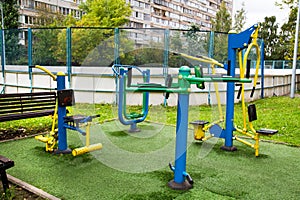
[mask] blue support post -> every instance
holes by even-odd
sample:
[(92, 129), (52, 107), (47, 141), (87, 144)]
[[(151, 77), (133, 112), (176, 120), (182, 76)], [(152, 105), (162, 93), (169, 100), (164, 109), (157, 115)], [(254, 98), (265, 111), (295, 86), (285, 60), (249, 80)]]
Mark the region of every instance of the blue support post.
[(186, 161), (187, 141), (188, 121), (188, 116), (189, 98), (189, 94), (180, 94), (179, 92), (178, 97), (177, 120), (176, 127), (176, 140), (175, 161), (175, 165), (174, 182), (180, 184), (184, 182), (185, 178), (183, 174), (186, 170)]
[(174, 179), (169, 182), (168, 185), (171, 188), (177, 190), (187, 190), (192, 188), (192, 183), (188, 182), (185, 178), (189, 176), (186, 172), (187, 139), (188, 127), (188, 121), (189, 99), (189, 94), (188, 90), (190, 85), (181, 78), (190, 75), (190, 68), (184, 66), (179, 69), (179, 83), (180, 87), (186, 89), (186, 93), (178, 93), (177, 115), (176, 132), (176, 141), (175, 158)]
[[(67, 142), (67, 133), (66, 128), (64, 125), (64, 118), (66, 115), (66, 107), (64, 106), (58, 106), (58, 145), (58, 149), (54, 152), (57, 154), (64, 153), (62, 154), (71, 153), (71, 151), (72, 150), (68, 149)], [(57, 91), (64, 90), (65, 88), (65, 74), (62, 72), (58, 72), (57, 75)]]
[[(226, 125), (225, 132), (225, 145), (221, 147), (221, 148), (225, 150), (232, 151), (236, 150), (236, 147), (233, 146), (233, 132), (235, 129), (233, 124), (234, 120), (234, 105), (235, 87), (235, 83), (233, 82), (227, 82), (227, 86), (226, 101), (227, 102), (226, 109), (226, 118), (225, 127)], [(226, 74), (234, 78), (235, 74), (235, 70), (236, 54), (236, 50), (232, 45), (233, 41), (235, 41), (236, 32), (229, 32), (228, 39), (228, 74)]]
[[(228, 35), (228, 67), (227, 72), (228, 72), (227, 76), (235, 77), (235, 75), (236, 53), (237, 49), (242, 49), (241, 50), (248, 47), (248, 46), (251, 41), (251, 37), (254, 32), (258, 27), (257, 23), (253, 26), (238, 34), (234, 31), (230, 31)], [(233, 131), (235, 131), (234, 122), (234, 105), (235, 87), (235, 83), (233, 82), (227, 82), (226, 105), (226, 115), (225, 128), (224, 132), (225, 142), (224, 146), (221, 147), (221, 149), (229, 151), (233, 151), (237, 150), (237, 148), (233, 146)]]

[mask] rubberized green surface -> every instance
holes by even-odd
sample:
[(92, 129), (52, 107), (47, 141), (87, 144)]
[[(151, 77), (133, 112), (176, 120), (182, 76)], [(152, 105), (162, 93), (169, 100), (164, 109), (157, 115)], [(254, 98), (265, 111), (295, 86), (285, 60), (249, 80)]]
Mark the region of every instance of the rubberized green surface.
[[(128, 128), (115, 121), (93, 126), (91, 130), (91, 143), (102, 142), (103, 149), (92, 154), (87, 154), (77, 157), (70, 155), (54, 155), (44, 152), (44, 144), (31, 138), (10, 142), (0, 143), (1, 154), (15, 161), (15, 167), (9, 169), (8, 173), (46, 191), (51, 194), (63, 199), (297, 199), (300, 195), (300, 162), (299, 158), (300, 148), (261, 142), (261, 157), (255, 158), (253, 149), (236, 142), (233, 143), (239, 150), (235, 152), (225, 152), (219, 149), (223, 142), (214, 139), (204, 143), (193, 141), (191, 130), (188, 145), (187, 171), (194, 180), (194, 188), (188, 191), (175, 191), (168, 188), (167, 183), (173, 178), (173, 174), (168, 167), (168, 163), (174, 158), (174, 149), (175, 127), (144, 122), (139, 126), (143, 132), (131, 134), (127, 133)], [(74, 132), (68, 131), (68, 143), (71, 148), (83, 146), (85, 139)]]

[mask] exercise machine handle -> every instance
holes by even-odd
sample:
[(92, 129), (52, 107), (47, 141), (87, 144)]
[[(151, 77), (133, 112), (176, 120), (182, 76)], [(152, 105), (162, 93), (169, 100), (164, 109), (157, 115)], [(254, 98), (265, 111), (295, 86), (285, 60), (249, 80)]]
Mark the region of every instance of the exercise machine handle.
[(38, 65), (32, 65), (34, 66), (29, 66), (29, 68), (37, 68), (43, 71), (52, 77), (52, 78), (55, 82), (57, 78), (56, 75), (55, 75), (50, 71), (46, 68), (42, 66)]

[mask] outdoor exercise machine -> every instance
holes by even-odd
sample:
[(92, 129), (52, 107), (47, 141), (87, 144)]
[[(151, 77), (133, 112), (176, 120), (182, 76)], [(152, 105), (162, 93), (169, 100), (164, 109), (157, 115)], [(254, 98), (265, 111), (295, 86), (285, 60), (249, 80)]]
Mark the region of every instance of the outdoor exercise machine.
[[(184, 190), (192, 188), (193, 181), (190, 175), (186, 171), (186, 153), (187, 143), (188, 121), (189, 99), (189, 94), (191, 90), (191, 84), (196, 84), (198, 88), (205, 82), (218, 82), (222, 81), (229, 82), (251, 82), (251, 79), (243, 79), (232, 77), (227, 76), (223, 77), (201, 77), (201, 73), (195, 72), (196, 76), (191, 74), (191, 69), (187, 66), (182, 66), (179, 70), (178, 77), (178, 83), (171, 83), (171, 86), (169, 87), (154, 83), (150, 83), (148, 78), (146, 78), (146, 82), (139, 84), (128, 84), (127, 80), (131, 80), (130, 76), (131, 76), (130, 72), (131, 68), (138, 68), (134, 66), (124, 66), (118, 65), (119, 68), (117, 74), (116, 71), (115, 66), (112, 66), (113, 71), (116, 73), (119, 78), (119, 94), (120, 94), (124, 94), (124, 92), (139, 92), (145, 94), (151, 92), (174, 93), (178, 93), (177, 110), (176, 135), (175, 164), (175, 166), (169, 165), (171, 170), (174, 171), (174, 179), (168, 183), (169, 187), (173, 189)], [(123, 119), (123, 107), (121, 110), (119, 107), (119, 118)], [(120, 95), (119, 96), (119, 106), (121, 107), (123, 103), (122, 99), (125, 99)], [(125, 123), (131, 124), (130, 123), (135, 123), (129, 120)], [(143, 116), (143, 118), (147, 116)]]
[[(63, 72), (59, 72), (55, 75), (44, 67), (37, 65), (33, 66), (30, 66), (30, 73), (32, 73), (32, 68), (36, 68), (41, 70), (51, 76), (53, 80), (57, 82), (57, 100), (52, 122), (52, 127), (50, 133), (45, 135), (39, 135), (34, 138), (46, 144), (46, 151), (55, 153), (56, 154), (65, 154), (72, 153), (73, 156), (77, 156), (89, 152), (102, 149), (102, 143), (94, 144), (90, 145), (90, 129), (91, 123), (94, 118), (99, 117), (99, 115), (90, 116), (80, 115), (73, 115), (67, 116), (67, 106), (72, 106), (75, 104), (74, 91), (70, 89), (65, 89), (65, 75)], [(67, 129), (69, 129), (77, 131), (86, 137), (86, 143), (84, 147), (78, 148), (72, 150), (68, 148), (67, 139)], [(81, 126), (86, 126), (85, 131), (81, 129)]]
[[(225, 144), (220, 148), (229, 151), (234, 151), (238, 149), (232, 144), (234, 139), (255, 149), (255, 156), (259, 156), (259, 139), (260, 135), (266, 135), (271, 136), (278, 132), (277, 130), (265, 129), (255, 130), (252, 123), (257, 117), (255, 104), (248, 105), (248, 120), (249, 130), (247, 127), (247, 112), (245, 100), (245, 90), (244, 81), (236, 85), (240, 86), (237, 97), (239, 100), (241, 97), (243, 117), (243, 129), (234, 124), (234, 106), (235, 86), (233, 82), (228, 82), (227, 84), (226, 115), (225, 128), (223, 128), (217, 123), (209, 123), (203, 120), (198, 120), (190, 123), (194, 125), (194, 139), (204, 141), (212, 137), (219, 137), (225, 139)], [(257, 42), (259, 26), (256, 24), (248, 29), (238, 34), (234, 32), (229, 32), (228, 47), (228, 58), (229, 58), (227, 70), (227, 75), (234, 77), (235, 73), (236, 53), (238, 53), (239, 66), (240, 70), (240, 79), (250, 79), (250, 63), (248, 59), (248, 56), (252, 48), (255, 48), (257, 56), (253, 85), (250, 96), (252, 98), (258, 81), (258, 73), (260, 65), (261, 55), (259, 46)], [(242, 139), (237, 135), (233, 135), (234, 130), (255, 140), (254, 144), (243, 139)], [(220, 115), (220, 121), (222, 121), (222, 115)], [(207, 131), (211, 134), (206, 135)], [(218, 99), (219, 99), (217, 91), (216, 93)], [(218, 102), (219, 111), (220, 110), (220, 106)]]
[[(250, 104), (246, 109), (245, 94), (245, 88), (244, 83), (240, 83), (240, 88), (238, 93), (237, 98), (241, 97), (242, 107), (243, 120), (243, 124), (242, 128), (235, 126), (236, 131), (245, 135), (255, 140), (254, 144), (251, 143), (238, 137), (238, 135), (234, 135), (234, 139), (247, 145), (255, 149), (255, 156), (259, 156), (259, 141), (260, 135), (264, 135), (271, 136), (278, 132), (278, 130), (268, 129), (263, 129), (255, 130), (253, 126), (252, 122), (257, 119), (256, 109), (255, 104)], [(261, 54), (259, 46), (257, 42), (258, 36), (258, 27), (257, 25), (252, 28), (256, 28), (254, 32), (251, 37), (251, 42), (248, 46), (244, 54), (242, 53), (243, 49), (238, 49), (238, 54), (240, 73), (240, 78), (245, 78), (243, 77), (250, 78), (250, 64), (248, 58), (251, 49), (255, 48), (257, 57), (254, 76), (253, 85), (250, 96), (252, 99), (258, 80), (258, 73), (260, 65), (261, 58)], [(247, 110), (248, 112), (248, 127), (247, 124)]]
[[(149, 92), (143, 92), (143, 96), (142, 111), (139, 113), (135, 112), (127, 113), (126, 102), (127, 91), (126, 90), (126, 85), (127, 83), (127, 87), (135, 86), (142, 86), (142, 84), (137, 85), (133, 85), (132, 82), (132, 70), (135, 69), (140, 72), (143, 78), (143, 82), (149, 85), (150, 75), (150, 70), (146, 70), (144, 71), (139, 68), (140, 67), (134, 66), (118, 65), (114, 65), (113, 64), (112, 69), (114, 73), (119, 79), (118, 84), (119, 82), (118, 89), (119, 87), (118, 96), (118, 118), (121, 123), (125, 125), (130, 125), (129, 133), (130, 132), (139, 132), (140, 130), (137, 126), (138, 123), (142, 122), (146, 119), (149, 109), (148, 110), (149, 104)], [(122, 66), (123, 70), (118, 70)], [(127, 70), (123, 69), (126, 68)]]

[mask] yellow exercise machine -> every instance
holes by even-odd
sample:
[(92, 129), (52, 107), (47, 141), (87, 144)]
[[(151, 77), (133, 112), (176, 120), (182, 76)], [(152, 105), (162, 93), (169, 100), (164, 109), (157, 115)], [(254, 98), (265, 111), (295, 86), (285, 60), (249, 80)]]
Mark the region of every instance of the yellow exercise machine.
[[(217, 84), (218, 83), (214, 83), (220, 116), (218, 121), (211, 123), (201, 120), (196, 121), (189, 123), (194, 125), (194, 139), (204, 141), (212, 137), (219, 137), (225, 139), (225, 145), (221, 148), (228, 151), (233, 151), (237, 149), (232, 144), (232, 140), (234, 139), (255, 149), (255, 156), (259, 156), (259, 139), (261, 135), (271, 136), (278, 132), (277, 130), (269, 129), (264, 129), (256, 130), (253, 126), (253, 121), (257, 120), (256, 108), (254, 104), (249, 105), (246, 109), (245, 96), (245, 83), (241, 81), (238, 93), (238, 98), (241, 98), (243, 119), (243, 126), (241, 128), (233, 124), (234, 101), (230, 99), (230, 101), (227, 100), (226, 110), (231, 112), (226, 112), (226, 128), (222, 129), (219, 125), (219, 123), (224, 121)], [(259, 25), (254, 25), (236, 37), (239, 39), (246, 39), (247, 43), (243, 43), (239, 41), (239, 43), (233, 43), (238, 46), (242, 44), (238, 49), (237, 47), (240, 72), (240, 79), (250, 79), (250, 64), (247, 60), (252, 49), (255, 48), (257, 56), (252, 90), (250, 96), (252, 99), (258, 80), (258, 75), (261, 57), (260, 52), (260, 48), (257, 42)], [(178, 54), (184, 57), (202, 62), (209, 63), (212, 69), (212, 74), (215, 74), (215, 66), (223, 67), (223, 65), (212, 59), (203, 56), (199, 57), (195, 57), (183, 54)], [(234, 130), (249, 137), (255, 141), (254, 144), (250, 142), (246, 139), (242, 139), (240, 136), (231, 134)], [(234, 97), (234, 86), (232, 87), (227, 85), (227, 97), (230, 96)], [(200, 69), (195, 67), (195, 72), (196, 76), (202, 75), (202, 72), (198, 70)], [(233, 71), (228, 64), (227, 69), (230, 73), (234, 75)], [(228, 61), (235, 62), (236, 57), (235, 56)], [(206, 137), (206, 132), (211, 133)], [(245, 49), (244, 55), (241, 53)], [(197, 88), (204, 89), (203, 86)], [(247, 113), (248, 115), (248, 124), (247, 121)], [(233, 35), (235, 33), (229, 33)]]
[[(67, 106), (72, 106), (75, 104), (74, 91), (70, 89), (65, 89), (65, 74), (62, 72), (58, 72), (56, 76), (44, 67), (36, 65), (37, 66), (31, 66), (31, 68), (37, 68), (45, 72), (51, 76), (53, 80), (57, 82), (57, 98), (52, 123), (52, 127), (50, 133), (43, 135), (39, 135), (34, 138), (45, 143), (47, 152), (52, 152), (58, 154), (72, 153), (73, 156), (77, 156), (89, 152), (102, 149), (102, 143), (90, 145), (90, 128), (93, 118), (99, 117), (99, 115), (92, 116), (76, 115), (71, 116), (67, 116)], [(86, 136), (86, 142), (85, 147), (77, 148), (72, 151), (68, 148), (66, 134), (66, 129), (69, 129), (77, 131)], [(82, 126), (86, 126), (86, 130), (84, 132), (81, 128)]]
[[(244, 83), (240, 83), (240, 88), (238, 94), (239, 99), (241, 95), (242, 110), (243, 118), (243, 127), (241, 128), (235, 126), (236, 131), (245, 135), (256, 141), (253, 145), (252, 143), (240, 138), (238, 135), (234, 135), (234, 139), (255, 149), (255, 156), (259, 156), (259, 141), (260, 135), (264, 135), (271, 136), (278, 132), (277, 130), (269, 129), (265, 129), (255, 130), (253, 126), (252, 122), (257, 119), (256, 109), (255, 104), (250, 104), (246, 109), (245, 96), (245, 88)], [(251, 36), (252, 40), (244, 54), (244, 57), (242, 54), (242, 50), (238, 50), (239, 65), (240, 71), (240, 78), (250, 78), (250, 64), (248, 61), (248, 57), (250, 52), (252, 48), (255, 48), (257, 57), (254, 77), (252, 90), (250, 96), (253, 97), (254, 91), (256, 87), (258, 80), (258, 75), (260, 64), (260, 48), (257, 42), (258, 34), (258, 27)], [(249, 130), (247, 127), (247, 113), (248, 115), (248, 122)], [(248, 108), (248, 113), (246, 112)]]

